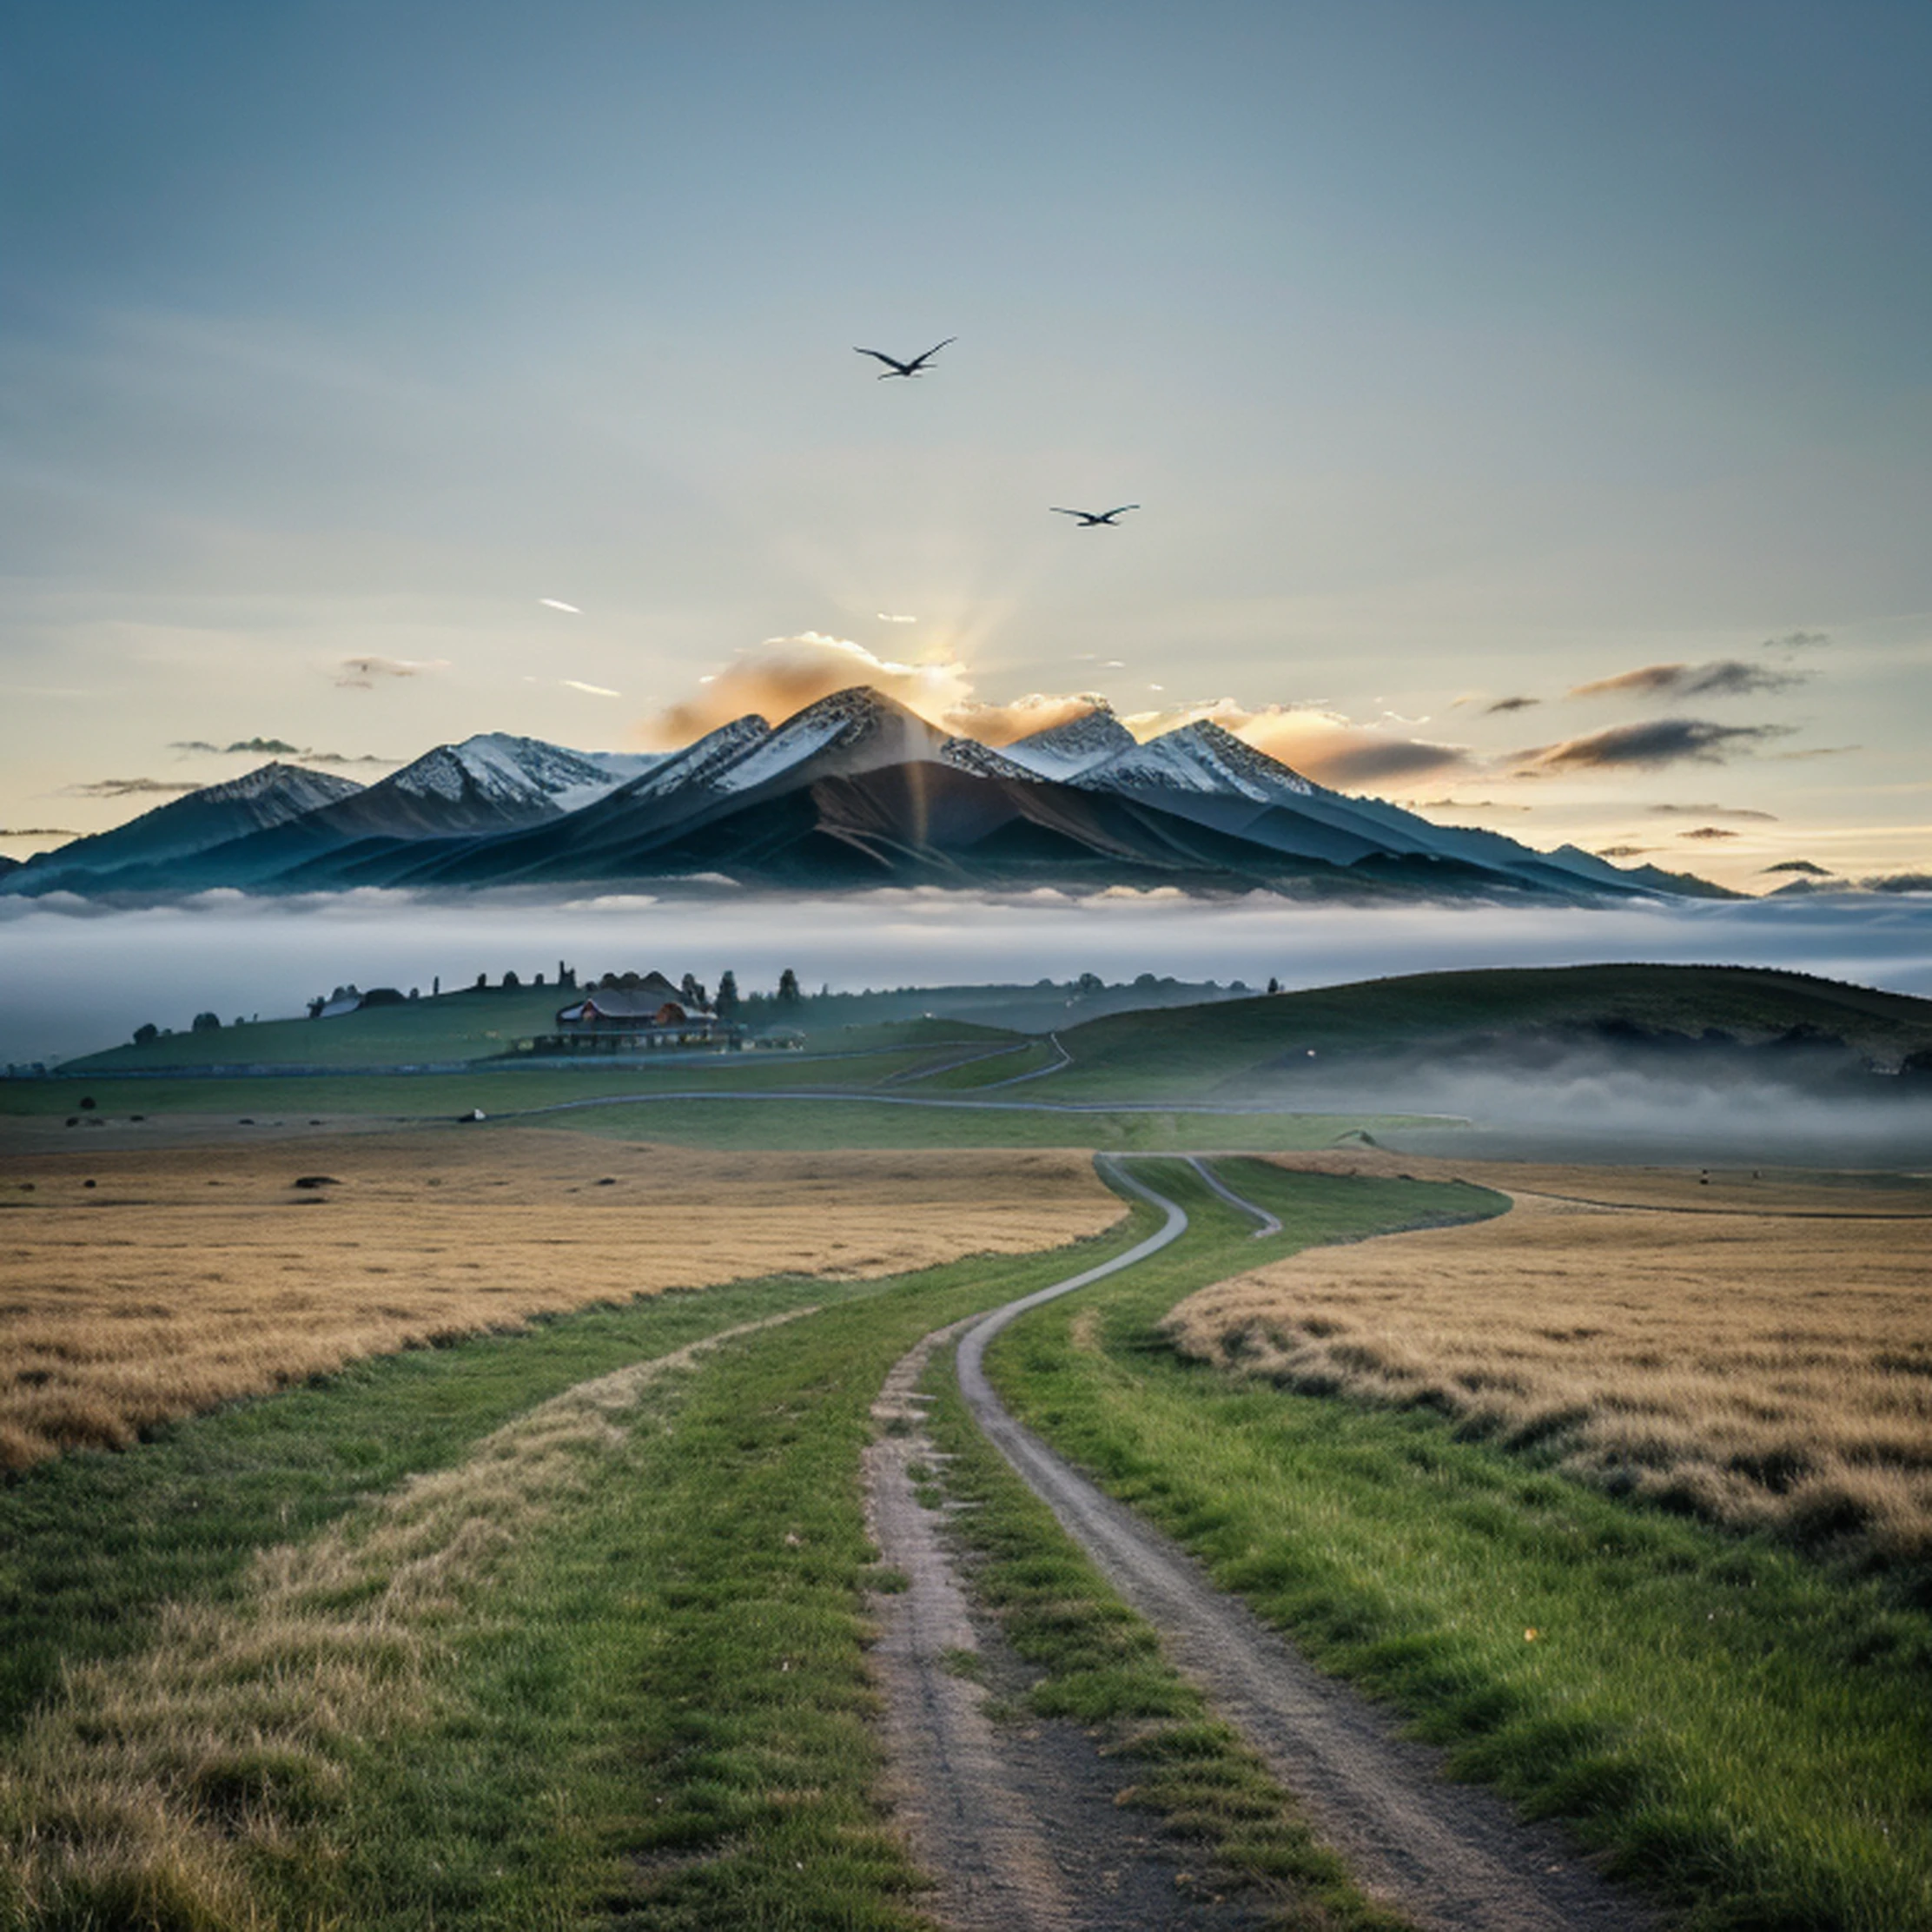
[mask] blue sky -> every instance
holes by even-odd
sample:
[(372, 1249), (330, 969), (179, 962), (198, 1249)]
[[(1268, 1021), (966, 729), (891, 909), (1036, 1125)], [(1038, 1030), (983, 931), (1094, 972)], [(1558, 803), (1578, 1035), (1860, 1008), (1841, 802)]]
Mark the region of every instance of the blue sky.
[[(183, 749), (268, 738), (351, 759), (396, 760), (478, 729), (515, 729), (584, 746), (645, 743), (665, 709), (758, 691), (770, 638), (835, 671), (899, 663), (994, 728), (1014, 699), (1098, 690), (1148, 729), (1206, 708), (1328, 778), (1530, 839), (1628, 849), (1747, 884), (1790, 859), (1849, 874), (1932, 869), (1932, 786), (1922, 774), (1932, 646), (1932, 14), (1920, 5), (615, 6), (101, 5), (11, 8), (0, 65), (0, 841), (14, 855), (124, 817), (175, 786), (237, 774), (250, 755)], [(877, 382), (855, 343), (908, 354), (957, 335), (923, 380)], [(1118, 532), (1079, 532), (1048, 505), (1142, 503)]]

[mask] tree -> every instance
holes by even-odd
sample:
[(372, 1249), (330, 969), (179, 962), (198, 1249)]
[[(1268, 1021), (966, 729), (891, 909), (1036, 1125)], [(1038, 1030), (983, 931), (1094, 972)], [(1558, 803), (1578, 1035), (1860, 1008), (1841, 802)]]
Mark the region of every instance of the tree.
[(1104, 991), (1104, 983), (1101, 976), (1090, 971), (1081, 973), (1075, 985), (1076, 993), (1082, 996), (1091, 996)]
[(721, 975), (716, 996), (715, 1009), (720, 1018), (729, 1022), (734, 1019), (739, 1009), (740, 999), (734, 972), (726, 969)]
[(519, 976), (514, 970), (506, 970), (503, 976), (502, 985), (505, 989), (518, 989), (521, 984)]
[(221, 1029), (222, 1022), (217, 1015), (211, 1011), (202, 1011), (193, 1018), (191, 1030), (195, 1033)]
[(1268, 981), (1267, 990), (1269, 995), (1275, 995), (1280, 993), (1280, 981), (1277, 977), (1271, 976)]
[(682, 977), (680, 989), (686, 1004), (702, 1008), (707, 1007), (709, 1003), (706, 995), (706, 989), (692, 973), (687, 971)]
[(781, 972), (777, 988), (777, 1002), (780, 1009), (788, 1014), (795, 1013), (803, 1002), (796, 972), (790, 967)]
[(138, 1046), (143, 1046), (159, 1038), (159, 1029), (153, 1023), (143, 1023), (136, 1029), (133, 1036), (133, 1043)]

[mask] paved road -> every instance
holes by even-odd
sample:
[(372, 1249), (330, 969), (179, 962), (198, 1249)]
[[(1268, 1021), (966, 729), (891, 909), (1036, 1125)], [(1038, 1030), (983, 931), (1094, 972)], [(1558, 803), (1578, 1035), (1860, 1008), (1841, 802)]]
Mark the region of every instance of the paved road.
[[(1116, 1260), (1016, 1300), (981, 1320), (960, 1341), (958, 1383), (981, 1427), (1130, 1604), (1159, 1629), (1174, 1662), (1201, 1685), (1219, 1711), (1240, 1729), (1283, 1783), (1300, 1795), (1319, 1828), (1347, 1859), (1360, 1881), (1426, 1926), (1466, 1932), (1599, 1932), (1653, 1925), (1650, 1913), (1601, 1881), (1551, 1828), (1525, 1824), (1498, 1797), (1444, 1779), (1439, 1752), (1398, 1736), (1387, 1718), (1348, 1688), (1322, 1676), (1237, 1599), (1218, 1590), (1181, 1548), (1081, 1476), (1008, 1413), (985, 1377), (986, 1345), (1019, 1315), (1154, 1254), (1184, 1233), (1188, 1219), (1181, 1207), (1103, 1156), (1098, 1164), (1114, 1184), (1161, 1209), (1163, 1228)], [(1219, 1183), (1215, 1191), (1253, 1214), (1265, 1214)]]

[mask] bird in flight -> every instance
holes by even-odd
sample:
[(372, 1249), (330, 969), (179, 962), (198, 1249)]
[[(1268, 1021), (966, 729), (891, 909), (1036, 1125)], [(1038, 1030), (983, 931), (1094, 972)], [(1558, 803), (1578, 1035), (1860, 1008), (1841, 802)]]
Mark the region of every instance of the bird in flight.
[(949, 338), (919, 355), (905, 362), (877, 349), (855, 348), (856, 353), (873, 357), (890, 366), (877, 380), (887, 380), (895, 377), (914, 378), (925, 373), (925, 367), (938, 352), (958, 338)]
[(1128, 512), (1139, 509), (1141, 506), (1128, 503), (1104, 513), (1094, 513), (1056, 506), (1049, 506), (1055, 513), (1072, 516), (1080, 519), (1080, 527), (1117, 526), (1115, 519)]

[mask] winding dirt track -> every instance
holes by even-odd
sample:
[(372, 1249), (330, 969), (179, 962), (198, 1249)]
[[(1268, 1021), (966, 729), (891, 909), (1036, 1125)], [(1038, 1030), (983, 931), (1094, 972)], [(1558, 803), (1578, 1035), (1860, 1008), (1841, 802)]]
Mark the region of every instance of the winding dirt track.
[[(1188, 1219), (1181, 1207), (1103, 1159), (1111, 1179), (1164, 1210), (1163, 1229), (1113, 1262), (1012, 1302), (976, 1324), (959, 1343), (958, 1383), (982, 1429), (1131, 1605), (1157, 1627), (1174, 1663), (1201, 1685), (1221, 1715), (1238, 1727), (1283, 1783), (1300, 1796), (1318, 1828), (1349, 1861), (1360, 1882), (1426, 1926), (1468, 1932), (1598, 1932), (1655, 1925), (1653, 1915), (1598, 1877), (1552, 1829), (1525, 1824), (1494, 1796), (1445, 1780), (1439, 1752), (1399, 1736), (1388, 1719), (1352, 1690), (1320, 1673), (1236, 1599), (1218, 1590), (1185, 1552), (1074, 1471), (1005, 1411), (983, 1372), (985, 1346), (1021, 1313), (1141, 1260), (1184, 1233)], [(1230, 1196), (1257, 1218), (1266, 1212)]]

